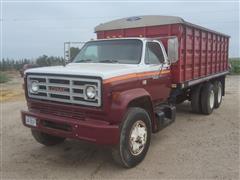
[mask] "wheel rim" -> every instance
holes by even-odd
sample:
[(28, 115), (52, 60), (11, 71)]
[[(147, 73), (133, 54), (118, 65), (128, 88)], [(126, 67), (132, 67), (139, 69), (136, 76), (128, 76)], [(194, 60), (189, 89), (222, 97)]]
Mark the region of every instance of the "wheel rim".
[(147, 141), (147, 131), (146, 124), (141, 120), (137, 120), (133, 125), (130, 132), (129, 141), (129, 145), (131, 154), (135, 156), (140, 154), (144, 149)]
[(222, 102), (221, 101), (222, 96), (222, 92), (221, 85), (219, 85), (218, 88), (218, 94), (217, 98), (218, 96), (217, 100), (218, 98), (218, 103)]
[(210, 108), (212, 109), (214, 106), (214, 92), (215, 91), (211, 90), (210, 95)]

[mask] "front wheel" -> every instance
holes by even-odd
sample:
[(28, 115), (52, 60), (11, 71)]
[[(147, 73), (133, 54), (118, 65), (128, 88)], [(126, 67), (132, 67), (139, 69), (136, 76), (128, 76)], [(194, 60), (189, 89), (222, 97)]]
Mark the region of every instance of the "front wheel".
[(118, 145), (112, 149), (112, 154), (114, 161), (126, 168), (130, 168), (135, 166), (141, 162), (144, 158), (147, 153), (148, 150), (150, 145), (151, 135), (151, 122), (150, 118), (148, 114), (145, 110), (141, 108), (133, 107), (134, 108), (129, 108), (124, 120), (120, 128), (121, 128), (120, 141)]
[(32, 134), (35, 140), (40, 143), (46, 146), (51, 146), (61, 143), (66, 139), (62, 137), (59, 137), (47, 134), (42, 132), (35, 129), (31, 129)]

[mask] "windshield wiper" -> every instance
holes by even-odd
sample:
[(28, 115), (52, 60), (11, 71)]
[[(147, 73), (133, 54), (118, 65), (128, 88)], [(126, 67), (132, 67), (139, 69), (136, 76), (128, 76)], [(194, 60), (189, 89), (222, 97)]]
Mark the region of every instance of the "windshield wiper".
[(75, 62), (79, 63), (84, 62), (90, 62), (94, 60), (90, 59), (82, 59)]
[(104, 60), (100, 60), (99, 62), (102, 63), (118, 63), (118, 61), (117, 60), (113, 60), (108, 59)]

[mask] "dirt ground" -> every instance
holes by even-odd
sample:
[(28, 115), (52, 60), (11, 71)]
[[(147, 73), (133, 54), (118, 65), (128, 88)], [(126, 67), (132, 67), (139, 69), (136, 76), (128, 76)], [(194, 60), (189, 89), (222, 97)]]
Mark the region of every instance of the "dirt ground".
[(115, 165), (111, 158), (109, 149), (105, 147), (100, 147), (87, 143), (74, 140), (67, 140), (62, 144), (52, 147), (45, 147), (37, 143), (31, 136), (30, 129), (26, 128), (21, 124), (20, 117), (20, 110), (26, 108), (26, 105), (21, 88), (21, 79), (18, 77), (11, 82), (3, 85), (2, 89), (14, 92), (22, 92), (4, 99), (2, 97), (2, 127), (1, 140), (2, 166), (1, 171), (2, 179), (107, 179), (201, 179), (239, 179), (239, 150), (240, 90), (240, 76), (227, 76), (226, 94), (220, 108), (214, 111), (212, 115), (208, 116), (193, 114), (190, 111), (190, 106), (189, 102), (183, 103), (177, 107), (177, 115), (176, 122), (157, 134), (153, 135), (149, 151), (144, 161), (136, 167), (131, 169), (124, 169)]

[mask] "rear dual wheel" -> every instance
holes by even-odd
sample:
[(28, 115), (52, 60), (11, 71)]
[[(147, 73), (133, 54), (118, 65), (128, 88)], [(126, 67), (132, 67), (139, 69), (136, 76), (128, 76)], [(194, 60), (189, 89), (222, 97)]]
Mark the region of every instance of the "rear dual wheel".
[(195, 113), (200, 113), (208, 115), (211, 114), (214, 108), (218, 108), (220, 105), (222, 101), (222, 85), (220, 81), (215, 81), (213, 84), (209, 82), (204, 84), (203, 86), (201, 85), (197, 86), (192, 89), (191, 96), (191, 103), (192, 111)]
[(213, 85), (214, 85), (215, 100), (214, 106), (215, 108), (219, 108), (221, 104), (222, 100), (222, 91), (223, 93), (222, 87), (222, 83), (219, 81), (215, 81)]
[(207, 115), (211, 114), (214, 108), (215, 101), (214, 86), (210, 83), (206, 83), (203, 87), (201, 94), (201, 103), (202, 113)]
[(200, 113), (202, 112), (201, 103), (201, 91), (202, 87), (203, 86), (199, 85), (195, 87), (194, 87), (191, 92), (191, 102), (192, 112), (196, 113)]

